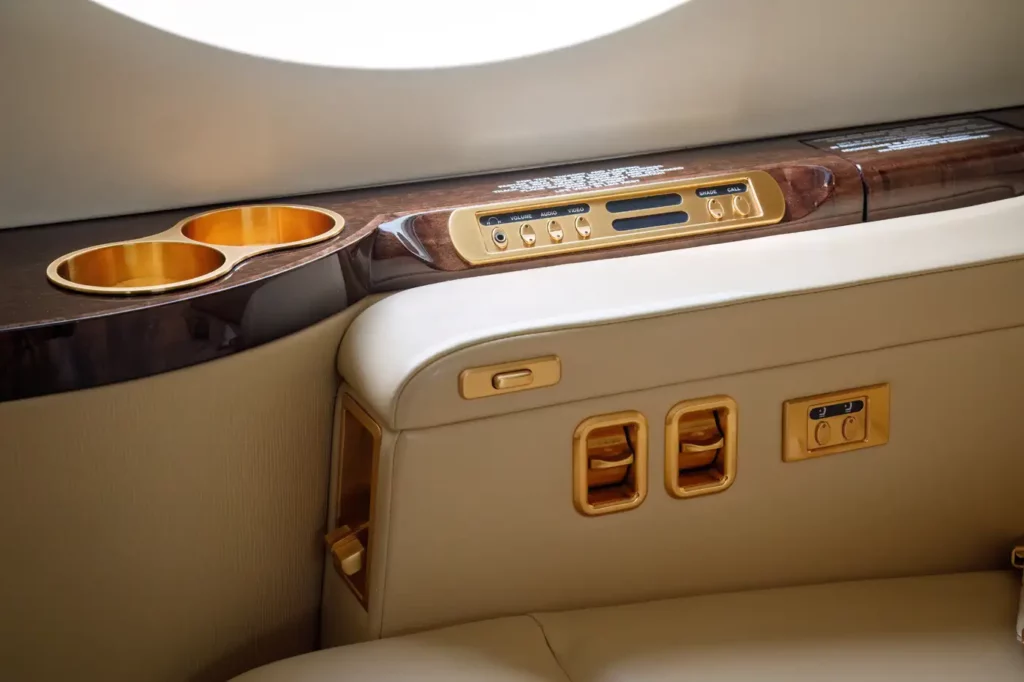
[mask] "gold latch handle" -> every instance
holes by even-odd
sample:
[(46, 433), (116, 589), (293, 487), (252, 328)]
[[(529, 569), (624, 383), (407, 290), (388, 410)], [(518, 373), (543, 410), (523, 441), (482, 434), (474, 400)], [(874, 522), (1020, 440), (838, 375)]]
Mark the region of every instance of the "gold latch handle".
[(621, 457), (613, 459), (590, 458), (589, 463), (589, 469), (596, 470), (610, 469), (629, 465), (634, 463), (634, 457), (633, 453), (629, 453)]
[(719, 437), (716, 441), (706, 444), (683, 442), (681, 444), (681, 453), (701, 453), (716, 450), (724, 447), (725, 440), (724, 437)]
[(326, 536), (325, 540), (332, 557), (332, 562), (339, 575), (352, 576), (359, 572), (363, 568), (366, 552), (365, 547), (357, 536), (357, 532), (365, 528), (365, 524), (354, 531), (347, 526), (337, 528)]

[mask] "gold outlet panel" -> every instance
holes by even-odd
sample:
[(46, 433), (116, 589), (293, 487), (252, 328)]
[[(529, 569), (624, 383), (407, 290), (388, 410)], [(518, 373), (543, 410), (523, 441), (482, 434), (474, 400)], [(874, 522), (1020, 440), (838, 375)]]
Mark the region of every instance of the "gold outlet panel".
[(623, 511), (639, 506), (647, 495), (647, 450), (648, 436), (646, 419), (640, 412), (625, 411), (587, 418), (574, 431), (573, 444), (573, 500), (575, 508), (583, 515), (594, 516)]
[(738, 410), (735, 401), (726, 395), (682, 401), (671, 409), (666, 418), (665, 465), (665, 486), (670, 495), (682, 499), (723, 492), (735, 482), (737, 465)]
[(888, 442), (890, 422), (890, 390), (888, 384), (883, 384), (785, 401), (783, 411), (783, 434), (782, 457), (785, 462), (797, 461), (882, 445)]
[(464, 399), (475, 399), (556, 385), (561, 379), (561, 363), (557, 356), (542, 357), (467, 369), (461, 372), (459, 378), (459, 394)]
[(527, 259), (662, 240), (692, 235), (735, 230), (778, 223), (783, 219), (786, 207), (784, 196), (776, 180), (764, 170), (647, 184), (640, 187), (600, 190), (552, 198), (524, 200), (456, 209), (449, 218), (449, 231), (454, 247), (462, 258), (472, 265)]

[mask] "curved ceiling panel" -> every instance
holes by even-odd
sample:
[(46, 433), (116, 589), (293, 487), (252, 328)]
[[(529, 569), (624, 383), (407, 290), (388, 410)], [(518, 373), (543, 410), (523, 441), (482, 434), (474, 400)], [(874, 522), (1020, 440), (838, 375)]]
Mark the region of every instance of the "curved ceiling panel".
[[(655, 18), (597, 39), (520, 59), (447, 69), (379, 70), (319, 67), (261, 58), (217, 48), (161, 31), (85, 0), (0, 3), (0, 226), (4, 227), (284, 195), (602, 157), (1024, 103), (1024, 42), (1019, 38), (1024, 2), (1009, 0), (953, 0), (864, 0), (824, 3), (814, 0), (691, 0)], [(384, 28), (371, 41), (386, 51), (400, 38)]]

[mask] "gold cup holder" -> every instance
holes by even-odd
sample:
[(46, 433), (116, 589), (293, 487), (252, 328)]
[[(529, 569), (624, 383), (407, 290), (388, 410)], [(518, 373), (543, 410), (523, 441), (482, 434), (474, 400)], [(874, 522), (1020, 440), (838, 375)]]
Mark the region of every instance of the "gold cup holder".
[(160, 290), (177, 286), (189, 286), (207, 281), (218, 274), (226, 262), (226, 256), (216, 249), (204, 245), (167, 241), (142, 241), (115, 244), (83, 250), (60, 259), (54, 268), (55, 274), (72, 288), (82, 291), (106, 292), (112, 290), (131, 292), (153, 289)]
[(250, 247), (255, 246), (292, 246), (311, 243), (327, 238), (337, 225), (340, 229), (341, 218), (332, 212), (298, 206), (271, 205), (267, 206), (248, 206), (212, 211), (189, 218), (180, 224), (181, 233), (186, 237), (195, 241), (212, 245)]
[(224, 276), (246, 259), (267, 252), (307, 245), (330, 239), (342, 231), (345, 221), (339, 214), (325, 209), (288, 205), (260, 205), (219, 209), (186, 218), (164, 232), (137, 240), (94, 246), (65, 255), (52, 262), (47, 269), (47, 277), (56, 285), (82, 293), (117, 295), (150, 294), (198, 286)]

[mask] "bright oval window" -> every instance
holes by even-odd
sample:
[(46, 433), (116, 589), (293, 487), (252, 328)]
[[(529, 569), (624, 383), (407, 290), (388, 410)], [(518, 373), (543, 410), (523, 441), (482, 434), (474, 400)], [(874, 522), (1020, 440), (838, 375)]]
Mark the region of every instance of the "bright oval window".
[(687, 0), (453, 0), (92, 0), (98, 4), (136, 20), (168, 32), (225, 49), (273, 59), (324, 66), (383, 69), (435, 68), (476, 64), (505, 60), (557, 49), (612, 33), (656, 16)]

